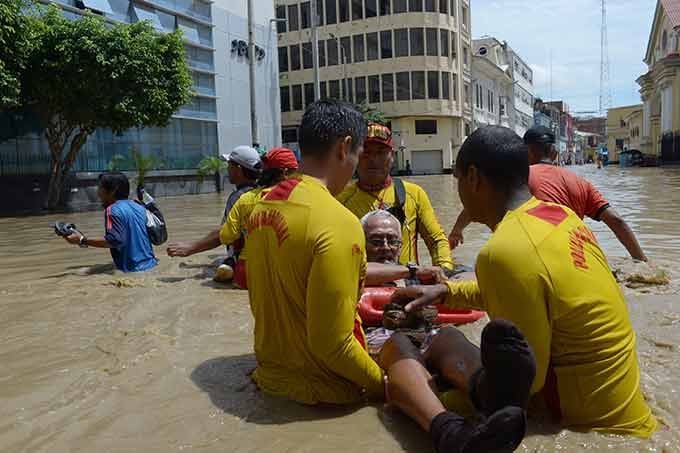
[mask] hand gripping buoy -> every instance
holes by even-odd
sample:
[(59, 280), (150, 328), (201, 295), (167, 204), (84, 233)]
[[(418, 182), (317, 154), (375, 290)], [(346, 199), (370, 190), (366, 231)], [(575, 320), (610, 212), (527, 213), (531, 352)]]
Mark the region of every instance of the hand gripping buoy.
[[(369, 287), (364, 289), (361, 298), (359, 302), (358, 311), (364, 326), (373, 327), (381, 326), (383, 317), (383, 307), (390, 302), (392, 294), (395, 292), (396, 288), (392, 287)], [(455, 310), (439, 304), (437, 307), (439, 313), (434, 324), (452, 324), (459, 325), (474, 322), (483, 317), (486, 312), (474, 310)]]

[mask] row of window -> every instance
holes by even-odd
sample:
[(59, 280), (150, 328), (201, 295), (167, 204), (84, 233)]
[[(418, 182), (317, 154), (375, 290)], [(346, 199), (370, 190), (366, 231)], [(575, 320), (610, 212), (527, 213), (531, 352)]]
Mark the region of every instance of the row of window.
[[(449, 14), (455, 17), (457, 0), (315, 0), (317, 9), (318, 25), (328, 25), (352, 21), (362, 20), (367, 18), (412, 12), (427, 12)], [(309, 28), (311, 24), (311, 6), (309, 1), (286, 6), (282, 5), (276, 7), (276, 18), (284, 20), (277, 22), (277, 32), (281, 33)], [(467, 5), (461, 4), (461, 19), (463, 26), (467, 27), (469, 20), (469, 11)]]
[[(325, 81), (320, 83), (321, 98), (343, 99), (359, 104), (363, 102), (373, 103), (432, 99), (457, 101), (457, 79), (455, 73), (432, 71), (413, 71), (356, 77), (354, 78)], [(307, 83), (280, 87), (281, 107), (282, 112), (301, 111), (314, 101), (314, 88), (312, 83)]]
[[(446, 29), (428, 28), (397, 29), (342, 37), (338, 39), (319, 40), (318, 44), (319, 66), (323, 67), (346, 63), (355, 63), (400, 57), (417, 56), (436, 56), (456, 58), (457, 39), (455, 33)], [(313, 67), (312, 44), (308, 43), (279, 47), (278, 52), (279, 72), (295, 71), (302, 69), (309, 69)], [(464, 61), (467, 65), (467, 47), (463, 46)]]
[[(425, 120), (415, 120), (415, 135), (436, 135), (438, 130), (437, 125), (437, 120), (431, 119)], [(282, 142), (285, 144), (297, 143), (299, 139), (298, 136), (298, 127), (284, 127), (282, 130)]]
[[(495, 113), (496, 109), (496, 95), (491, 89), (486, 89), (486, 96), (484, 96), (484, 89), (481, 85), (475, 84), (475, 108), (482, 109), (486, 108), (490, 113)], [(501, 96), (498, 96), (498, 101), (499, 111), (500, 115), (505, 115), (505, 105)]]

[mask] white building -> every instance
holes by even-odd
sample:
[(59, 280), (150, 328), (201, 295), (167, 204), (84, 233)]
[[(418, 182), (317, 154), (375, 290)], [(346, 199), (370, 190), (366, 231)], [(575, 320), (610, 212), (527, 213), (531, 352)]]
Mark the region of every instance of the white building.
[[(471, 65), (470, 0), (316, 0), (320, 18), (318, 31), (321, 97), (344, 99), (358, 104), (365, 103), (382, 111), (391, 121), (397, 155), (397, 168), (404, 169), (408, 160), (414, 174), (450, 172), (458, 149), (469, 132), (471, 124), (471, 106), (470, 73)], [(310, 2), (298, 0), (276, 0), (276, 15), (279, 20), (279, 58), (283, 142), (294, 148), (297, 142), (297, 128), (305, 107), (314, 100), (312, 58), (310, 34)]]
[(475, 122), (479, 116), (479, 124), (500, 124), (514, 129), (518, 135), (523, 136), (527, 129), (533, 125), (533, 103), (534, 99), (533, 76), (533, 71), (506, 42), (492, 37), (484, 37), (473, 41), (473, 77), (474, 81), (473, 94), (473, 103), (476, 115)]

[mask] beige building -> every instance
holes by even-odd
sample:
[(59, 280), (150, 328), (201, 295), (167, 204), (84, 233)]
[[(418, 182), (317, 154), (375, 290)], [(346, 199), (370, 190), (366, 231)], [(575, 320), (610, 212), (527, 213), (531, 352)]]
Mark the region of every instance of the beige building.
[(658, 0), (644, 61), (648, 66), (648, 72), (637, 79), (644, 104), (643, 111), (641, 145), (641, 150), (645, 155), (657, 157), (661, 162), (676, 161), (680, 160), (680, 0)]
[(642, 104), (613, 108), (608, 109), (606, 128), (608, 157), (609, 161), (615, 162), (619, 160), (619, 155), (621, 151), (629, 149), (630, 137), (630, 128), (629, 123), (630, 117), (637, 113), (642, 113)]
[(632, 151), (636, 150), (641, 152), (641, 135), (643, 127), (643, 114), (642, 109), (638, 109), (629, 114), (624, 120), (628, 128), (628, 139), (623, 148)]
[[(404, 169), (408, 160), (413, 173), (438, 173), (450, 171), (458, 149), (471, 129), (471, 72), (470, 0), (316, 0), (320, 18), (318, 30), (321, 96), (349, 100), (357, 104), (365, 103), (385, 113), (391, 120), (395, 144), (398, 150), (397, 167)], [(297, 144), (297, 128), (305, 107), (314, 100), (312, 52), (310, 26), (310, 3), (297, 0), (275, 0), (279, 37), (279, 60), (283, 142), (294, 148)]]

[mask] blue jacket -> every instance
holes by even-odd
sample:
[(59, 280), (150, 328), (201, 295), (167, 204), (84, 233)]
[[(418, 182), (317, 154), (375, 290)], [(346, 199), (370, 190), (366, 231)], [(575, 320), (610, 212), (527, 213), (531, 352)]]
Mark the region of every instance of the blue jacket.
[(148, 270), (156, 266), (158, 262), (153, 252), (146, 228), (146, 207), (129, 200), (118, 200), (107, 208), (105, 212), (105, 239), (111, 246), (110, 251), (116, 268), (124, 272), (135, 272)]

